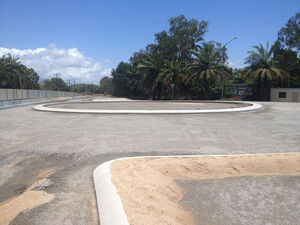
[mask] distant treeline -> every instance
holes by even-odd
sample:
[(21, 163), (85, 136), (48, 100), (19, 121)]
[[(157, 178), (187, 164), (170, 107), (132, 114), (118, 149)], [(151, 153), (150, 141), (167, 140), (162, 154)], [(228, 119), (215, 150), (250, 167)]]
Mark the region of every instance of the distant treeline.
[(100, 86), (92, 84), (80, 84), (72, 85), (68, 86), (63, 79), (59, 78), (53, 78), (49, 80), (45, 80), (41, 83), (38, 83), (39, 77), (37, 73), (32, 68), (28, 68), (20, 62), (18, 57), (13, 56), (9, 54), (5, 56), (0, 57), (0, 88), (23, 89), (40, 89), (56, 91), (69, 91), (81, 93), (100, 93)]

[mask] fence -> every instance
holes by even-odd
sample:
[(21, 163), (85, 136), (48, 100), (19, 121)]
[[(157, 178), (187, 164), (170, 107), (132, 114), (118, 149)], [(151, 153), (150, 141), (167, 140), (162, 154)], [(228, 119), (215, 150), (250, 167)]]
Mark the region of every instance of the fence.
[(49, 98), (68, 97), (73, 97), (77, 95), (77, 93), (73, 92), (52, 91), (44, 90), (40, 90), (20, 89), (0, 89), (0, 101), (20, 100), (27, 99)]

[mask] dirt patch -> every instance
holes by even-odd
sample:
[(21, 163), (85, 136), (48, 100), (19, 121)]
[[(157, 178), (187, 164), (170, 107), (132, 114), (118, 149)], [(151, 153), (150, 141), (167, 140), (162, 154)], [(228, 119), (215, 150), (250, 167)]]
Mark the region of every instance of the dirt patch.
[(135, 101), (117, 102), (111, 101), (113, 102), (77, 102), (61, 104), (51, 104), (46, 106), (50, 108), (74, 109), (79, 109), (102, 110), (194, 110), (217, 109), (238, 108), (242, 107), (249, 106), (249, 104), (234, 103), (234, 102), (230, 103), (216, 102), (196, 102), (198, 101), (193, 102), (187, 101), (188, 102), (182, 101), (175, 102), (165, 101)]
[(300, 175), (300, 153), (292, 153), (290, 154), (239, 155), (235, 156), (212, 156), (179, 158), (143, 158), (120, 160), (113, 163), (110, 168), (112, 173), (112, 181), (116, 187), (120, 196), (130, 223), (132, 225), (144, 225), (168, 224), (172, 225), (195, 224), (195, 219), (192, 214), (183, 208), (179, 203), (182, 198), (182, 191), (175, 181), (177, 179), (219, 179), (238, 176), (253, 176), (276, 175)]
[(40, 171), (37, 177), (37, 181), (31, 185), (21, 194), (17, 196), (13, 196), (5, 201), (0, 203), (0, 225), (7, 225), (21, 212), (25, 210), (30, 209), (49, 202), (54, 199), (54, 195), (46, 192), (42, 191), (49, 182), (47, 179), (47, 177), (56, 171), (52, 168), (47, 168), (47, 169)]

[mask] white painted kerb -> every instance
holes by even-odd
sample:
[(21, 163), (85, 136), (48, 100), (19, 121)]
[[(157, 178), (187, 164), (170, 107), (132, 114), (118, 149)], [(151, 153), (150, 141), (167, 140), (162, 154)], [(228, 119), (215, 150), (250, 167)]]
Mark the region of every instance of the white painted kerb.
[(111, 180), (111, 175), (109, 167), (113, 161), (109, 161), (102, 164), (95, 169), (93, 175), (94, 183), (96, 194), (98, 210), (99, 217), (101, 225), (129, 225), (129, 223), (126, 215), (120, 198), (118, 194), (116, 189)]
[(262, 108), (262, 105), (261, 105), (257, 103), (249, 102), (223, 101), (218, 101), (221, 103), (231, 103), (246, 104), (250, 104), (250, 106), (235, 108), (217, 109), (195, 110), (98, 110), (76, 109), (72, 109), (54, 108), (50, 108), (46, 106), (50, 104), (44, 104), (36, 105), (32, 108), (40, 111), (55, 112), (76, 113), (80, 113), (101, 114), (192, 114), (213, 113), (235, 112), (242, 112), (256, 110)]

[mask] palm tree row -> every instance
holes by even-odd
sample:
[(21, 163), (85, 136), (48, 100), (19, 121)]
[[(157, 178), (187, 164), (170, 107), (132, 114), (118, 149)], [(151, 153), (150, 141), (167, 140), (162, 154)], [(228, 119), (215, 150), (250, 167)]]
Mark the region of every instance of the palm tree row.
[(198, 50), (191, 50), (192, 59), (190, 63), (186, 64), (182, 62), (176, 57), (171, 60), (165, 60), (158, 54), (146, 53), (142, 61), (137, 65), (138, 83), (133, 84), (139, 86), (139, 88), (150, 94), (152, 98), (160, 98), (170, 92), (170, 84), (175, 84), (175, 94), (180, 98), (183, 91), (186, 87), (197, 90), (204, 93), (203, 98), (207, 99), (211, 97), (209, 93), (211, 86), (218, 82), (222, 73), (228, 73), (229, 71), (222, 62), (219, 52), (221, 50), (216, 48), (213, 42), (203, 43), (203, 46), (198, 46)]
[[(183, 90), (186, 89), (197, 89), (196, 94), (198, 98), (203, 98), (207, 99), (213, 97), (210, 93), (211, 87), (216, 85), (219, 82), (221, 74), (230, 72), (229, 71), (222, 61), (222, 56), (220, 52), (221, 49), (216, 47), (212, 41), (207, 43), (204, 43), (195, 50), (190, 51), (192, 58), (189, 64), (186, 64), (175, 57), (171, 60), (165, 60), (158, 54), (146, 53), (142, 61), (137, 65), (138, 83), (134, 82), (133, 85), (139, 85), (139, 88), (150, 94), (152, 98), (159, 99), (169, 93), (170, 95), (170, 84), (174, 84), (177, 97), (182, 97), (186, 95)], [(198, 91), (199, 92), (204, 93), (199, 95)]]
[[(166, 59), (158, 52), (148, 52), (139, 57), (139, 62), (135, 62), (132, 58), (131, 71), (132, 75), (129, 77), (129, 81), (127, 87), (129, 91), (139, 89), (139, 93), (143, 93), (144, 96), (154, 99), (170, 99), (171, 93), (171, 89), (170, 84), (175, 84), (175, 96), (178, 100), (182, 98), (211, 99), (220, 97), (221, 77), (232, 74), (232, 69), (227, 66), (225, 62), (227, 57), (224, 49), (216, 46), (214, 42), (205, 42), (194, 50), (190, 50), (191, 58), (188, 63), (179, 60), (176, 56), (171, 59)], [(254, 46), (254, 50), (248, 52), (249, 55), (244, 62), (249, 65), (241, 71), (247, 78), (258, 84), (253, 92), (258, 91), (260, 100), (268, 100), (268, 89), (272, 80), (283, 80), (288, 77), (288, 73), (276, 66), (276, 62), (273, 58), (275, 46), (269, 47), (268, 43), (265, 49), (261, 44), (258, 46)], [(139, 97), (133, 93), (126, 95), (132, 97)], [(113, 76), (117, 71), (113, 72)]]

